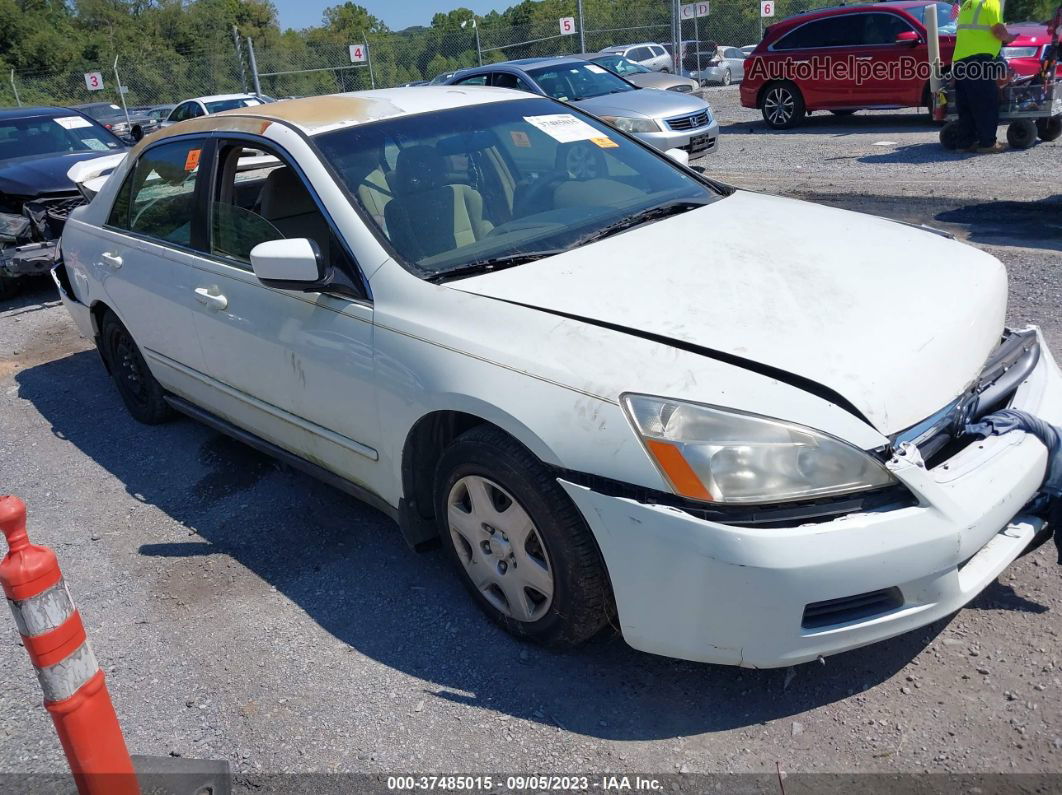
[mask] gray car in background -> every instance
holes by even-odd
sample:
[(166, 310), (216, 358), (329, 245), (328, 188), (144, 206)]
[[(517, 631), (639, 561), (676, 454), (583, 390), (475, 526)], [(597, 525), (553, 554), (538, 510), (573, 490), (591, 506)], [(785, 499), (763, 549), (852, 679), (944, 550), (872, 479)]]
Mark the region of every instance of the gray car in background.
[(640, 88), (597, 64), (575, 57), (544, 57), (519, 60), (464, 70), (450, 80), (449, 85), (502, 87), (547, 96), (569, 103), (602, 119), (616, 128), (632, 135), (662, 151), (682, 148), (691, 159), (716, 151), (720, 129), (707, 102), (687, 93)]
[(710, 47), (692, 55), (684, 64), (684, 72), (702, 84), (716, 84), (727, 86), (734, 82), (741, 81), (744, 76), (744, 66), (747, 55), (739, 48), (726, 45), (718, 45), (714, 49)]
[(653, 71), (666, 72), (674, 72), (674, 61), (666, 48), (662, 45), (654, 43), (647, 42), (639, 44), (618, 45), (602, 49), (602, 53), (618, 54)]
[(581, 53), (571, 57), (583, 59), (603, 67), (641, 88), (648, 88), (689, 93), (696, 91), (699, 87), (698, 80), (663, 72), (655, 72), (618, 54), (600, 53)]

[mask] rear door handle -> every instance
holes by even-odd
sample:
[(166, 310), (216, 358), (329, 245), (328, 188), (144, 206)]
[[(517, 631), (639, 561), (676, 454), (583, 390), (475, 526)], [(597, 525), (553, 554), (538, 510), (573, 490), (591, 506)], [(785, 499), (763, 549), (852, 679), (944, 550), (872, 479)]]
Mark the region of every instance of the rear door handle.
[(121, 256), (108, 252), (103, 252), (100, 257), (106, 265), (115, 270), (121, 268), (123, 264), (123, 260)]
[(218, 288), (214, 286), (208, 288), (202, 287), (194, 289), (196, 300), (205, 305), (216, 310), (223, 310), (227, 308), (228, 303), (226, 297), (218, 292)]

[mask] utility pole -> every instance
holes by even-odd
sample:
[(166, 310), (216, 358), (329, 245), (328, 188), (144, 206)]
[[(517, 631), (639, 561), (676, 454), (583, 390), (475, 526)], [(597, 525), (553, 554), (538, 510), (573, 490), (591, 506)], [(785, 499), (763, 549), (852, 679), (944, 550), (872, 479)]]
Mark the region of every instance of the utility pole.
[(125, 116), (128, 125), (130, 121), (125, 96), (125, 88), (123, 85), (118, 73), (117, 66), (119, 56), (116, 54), (113, 65), (113, 71), (115, 76), (115, 80), (117, 85), (117, 89)]
[(470, 20), (466, 20), (461, 23), (460, 27), (463, 29), (470, 23), (474, 31), (476, 46), (478, 63), (479, 67), (483, 65), (482, 52), (478, 27), (478, 20), (475, 16)]
[(15, 70), (12, 68), (10, 72), (10, 82), (16, 101), (17, 106), (22, 107), (16, 84), (15, 77)]
[(681, 74), (682, 54), (682, 43), (681, 12), (680, 8), (681, 0), (672, 0), (672, 31), (674, 51), (673, 49), (673, 56), (674, 74)]
[(577, 5), (577, 12), (579, 24), (580, 50), (581, 54), (586, 52), (585, 30), (584, 7), (583, 0), (578, 0)]
[(247, 37), (248, 54), (252, 75), (254, 90), (256, 95), (262, 95), (257, 64), (253, 44), (252, 37)]

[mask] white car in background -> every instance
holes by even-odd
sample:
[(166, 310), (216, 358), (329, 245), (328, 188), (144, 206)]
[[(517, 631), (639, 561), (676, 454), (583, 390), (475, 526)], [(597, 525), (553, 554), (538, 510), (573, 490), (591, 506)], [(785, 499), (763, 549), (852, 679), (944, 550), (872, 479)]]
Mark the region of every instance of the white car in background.
[(611, 46), (600, 51), (604, 53), (617, 54), (643, 66), (652, 71), (667, 72), (674, 72), (674, 61), (664, 46), (656, 43), (644, 42), (645, 43)]
[(255, 94), (226, 94), (193, 98), (179, 103), (159, 125), (164, 128), (176, 123), (228, 110), (251, 107), (275, 101), (272, 98)]
[[(941, 619), (964, 605), (1046, 532), (1043, 520), (1022, 510), (1042, 485), (1047, 457), (1043, 444), (1019, 431), (978, 441), (957, 434), (965, 422), (1007, 404), (1062, 423), (1062, 377), (1038, 330), (1005, 329), (1006, 275), (998, 259), (938, 233), (871, 216), (733, 189), (704, 178), (630, 136), (567, 104), (509, 89), (409, 88), (287, 101), (189, 121), (145, 139), (66, 225), (54, 280), (82, 334), (95, 340), (126, 407), (140, 421), (157, 424), (177, 409), (355, 493), (394, 518), (413, 547), (439, 539), (474, 598), (490, 617), (515, 634), (555, 645), (576, 645), (613, 623), (636, 649), (694, 660), (758, 667), (791, 665), (878, 641)], [(573, 151), (600, 153), (603, 170), (578, 176), (562, 168)]]

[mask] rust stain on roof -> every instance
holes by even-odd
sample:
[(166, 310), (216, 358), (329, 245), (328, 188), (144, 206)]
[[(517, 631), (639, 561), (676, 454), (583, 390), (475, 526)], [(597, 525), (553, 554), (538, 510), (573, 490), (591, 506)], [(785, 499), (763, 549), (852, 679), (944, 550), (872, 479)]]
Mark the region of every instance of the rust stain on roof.
[(147, 136), (133, 149), (132, 156), (137, 156), (146, 143), (153, 143), (170, 136), (198, 132), (229, 131), (263, 134), (272, 121), (284, 121), (300, 127), (309, 134), (323, 128), (362, 123), (401, 115), (404, 111), (389, 100), (379, 97), (347, 94), (310, 97), (234, 109), (178, 123)]

